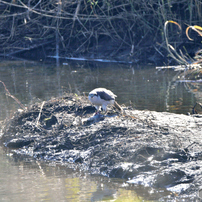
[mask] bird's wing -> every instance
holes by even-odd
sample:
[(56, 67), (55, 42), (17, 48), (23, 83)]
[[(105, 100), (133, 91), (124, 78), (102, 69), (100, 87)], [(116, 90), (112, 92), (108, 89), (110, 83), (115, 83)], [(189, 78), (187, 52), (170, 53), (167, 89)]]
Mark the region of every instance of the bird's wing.
[(111, 95), (103, 91), (99, 91), (101, 92), (97, 92), (97, 95), (101, 97), (100, 98), (105, 100), (108, 101), (116, 99), (114, 97), (116, 96), (112, 95)]

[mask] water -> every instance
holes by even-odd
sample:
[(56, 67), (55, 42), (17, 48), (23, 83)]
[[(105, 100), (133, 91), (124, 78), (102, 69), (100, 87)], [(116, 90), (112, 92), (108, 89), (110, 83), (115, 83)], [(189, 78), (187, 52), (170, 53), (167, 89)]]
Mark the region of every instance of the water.
[[(175, 81), (181, 77), (180, 72), (175, 72), (171, 70), (158, 71), (153, 67), (142, 67), (130, 65), (103, 63), (74, 62), (67, 61), (56, 67), (54, 62), (48, 64), (26, 61), (2, 61), (0, 64), (0, 79), (6, 86), (9, 92), (13, 95), (24, 105), (28, 105), (38, 101), (49, 100), (51, 97), (60, 96), (67, 92), (74, 93), (80, 95), (88, 95), (88, 92), (97, 87), (106, 87), (113, 91), (117, 96), (118, 103), (138, 109), (145, 109), (159, 111), (165, 111), (185, 114), (190, 112), (196, 101), (201, 102), (201, 95), (200, 97), (201, 86), (194, 84), (187, 84)], [(169, 194), (167, 191), (128, 185), (125, 180), (117, 179), (110, 179), (100, 176), (92, 176), (87, 173), (82, 173), (77, 170), (72, 170), (64, 165), (57, 165), (51, 162), (37, 162), (32, 159), (13, 155), (11, 151), (4, 151), (4, 147), (0, 147), (0, 200), (3, 201), (91, 201), (115, 201), (115, 199), (122, 201), (127, 200), (136, 201), (146, 199), (156, 199), (161, 196)], [(20, 105), (7, 94), (1, 82), (0, 84), (0, 121), (10, 118)]]
[[(38, 100), (47, 100), (54, 96), (59, 96), (66, 92), (71, 92), (80, 95), (87, 95), (89, 91), (97, 87), (105, 87), (110, 89), (118, 96), (117, 101), (121, 104), (130, 105), (138, 109), (145, 109), (159, 111), (166, 111), (185, 114), (190, 112), (196, 101), (201, 102), (202, 100), (201, 96), (197, 96), (197, 94), (201, 89), (194, 84), (188, 84), (176, 82), (176, 79), (179, 73), (172, 70), (157, 71), (154, 67), (142, 67), (117, 64), (103, 63), (87, 63), (76, 62), (68, 64), (66, 63), (57, 68), (54, 63), (50, 64), (46, 64), (24, 61), (6, 61), (0, 64), (0, 80), (4, 82), (9, 92), (20, 100), (24, 105), (31, 104)], [(5, 92), (2, 83), (0, 86), (0, 97), (1, 101), (0, 106), (0, 119), (4, 119), (8, 114), (11, 111), (16, 109), (17, 105), (12, 98), (5, 96)]]
[(112, 199), (119, 198), (119, 199), (123, 198), (128, 199), (133, 198), (137, 198), (137, 193), (133, 190), (126, 190), (120, 186), (124, 183), (120, 181), (122, 180), (117, 181), (108, 179), (103, 177), (95, 176), (93, 177), (88, 174), (75, 171), (69, 169), (65, 166), (52, 164), (51, 163), (37, 162), (29, 158), (19, 159), (19, 157), (11, 156), (8, 153), (6, 156), (1, 147), (0, 152), (0, 162), (1, 160), (0, 169), (0, 201), (47, 201), (66, 201), (71, 202), (86, 201), (94, 201)]

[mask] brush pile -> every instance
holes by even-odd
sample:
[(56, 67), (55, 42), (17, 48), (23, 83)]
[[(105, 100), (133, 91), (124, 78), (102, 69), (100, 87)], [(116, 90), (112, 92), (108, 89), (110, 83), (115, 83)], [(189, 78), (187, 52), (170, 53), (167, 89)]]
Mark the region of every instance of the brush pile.
[[(18, 55), (35, 58), (40, 57), (55, 56), (78, 57), (114, 59), (135, 62), (142, 62), (144, 61), (156, 63), (166, 61), (167, 53), (165, 40), (163, 35), (164, 23), (170, 19), (187, 24), (199, 24), (202, 19), (201, 10), (202, 6), (200, 1), (184, 1), (172, 0), (167, 2), (156, 0), (117, 0), (113, 1), (109, 0), (72, 0), (68, 1), (62, 0), (14, 0), (6, 1), (2, 0), (0, 3), (0, 27), (1, 31), (0, 36), (0, 52), (1, 56)], [(173, 38), (176, 43), (177, 47), (184, 46), (183, 39), (187, 36), (176, 38), (174, 30), (170, 42)], [(198, 42), (195, 40), (193, 44)], [(193, 47), (189, 51), (193, 51)]]

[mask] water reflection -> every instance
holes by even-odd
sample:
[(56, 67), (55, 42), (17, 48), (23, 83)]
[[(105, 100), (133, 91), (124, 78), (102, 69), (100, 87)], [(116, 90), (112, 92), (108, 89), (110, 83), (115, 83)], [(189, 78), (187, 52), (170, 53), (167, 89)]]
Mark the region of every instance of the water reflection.
[(111, 179), (100, 176), (92, 176), (87, 173), (82, 173), (77, 170), (73, 170), (64, 165), (57, 165), (54, 163), (42, 162), (38, 162), (28, 157), (26, 157), (12, 156), (8, 151), (6, 156), (1, 147), (0, 148), (0, 182), (1, 180), (0, 189), (0, 201), (61, 201), (76, 202), (80, 201), (84, 202), (95, 201), (142, 201), (143, 199), (141, 195), (145, 198), (155, 199), (168, 193), (161, 192), (157, 193), (153, 192), (149, 187), (145, 191), (142, 186), (136, 188), (125, 183), (120, 179)]
[(60, 201), (90, 201), (92, 193), (96, 191), (96, 182), (91, 181), (90, 177), (86, 177), (83, 173), (83, 175), (78, 172), (74, 172), (66, 167), (51, 165), (46, 164), (41, 162), (36, 162), (32, 159), (23, 157), (23, 161), (14, 156), (4, 156), (0, 148), (0, 159), (2, 163), (0, 165), (0, 178), (1, 182), (0, 187), (0, 195), (1, 201), (39, 201), (43, 200)]
[[(47, 100), (54, 96), (59, 96), (66, 92), (71, 92), (81, 95), (86, 94), (94, 88), (99, 87), (105, 87), (110, 89), (118, 96), (117, 100), (120, 104), (131, 105), (139, 109), (145, 109), (159, 111), (166, 111), (186, 114), (194, 105), (196, 101), (195, 94), (190, 91), (185, 83), (176, 82), (176, 79), (179, 73), (170, 70), (158, 71), (153, 67), (141, 67), (118, 64), (100, 63), (83, 63), (79, 62), (69, 63), (62, 63), (64, 64), (56, 68), (55, 64), (45, 64), (33, 62), (11, 61), (5, 61), (0, 64), (0, 80), (4, 82), (11, 94), (15, 96), (25, 105), (34, 103), (38, 100)], [(10, 111), (14, 110), (18, 106), (11, 98), (5, 95), (5, 91), (2, 84), (0, 87), (0, 97), (1, 101), (0, 106), (0, 117), (8, 117)], [(197, 93), (201, 91), (198, 89)]]

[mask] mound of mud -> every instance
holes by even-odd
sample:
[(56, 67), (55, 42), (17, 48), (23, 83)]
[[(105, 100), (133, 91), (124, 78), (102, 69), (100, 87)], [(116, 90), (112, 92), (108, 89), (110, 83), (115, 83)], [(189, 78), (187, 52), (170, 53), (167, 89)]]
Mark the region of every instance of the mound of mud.
[(11, 148), (13, 152), (24, 155), (28, 155), (38, 159), (66, 163), (71, 167), (87, 170), (94, 174), (99, 174), (110, 177), (123, 178), (127, 179), (129, 183), (139, 184), (155, 188), (164, 188), (173, 192), (177, 192), (180, 197), (189, 196), (196, 197), (201, 188), (202, 182), (202, 117), (198, 117), (175, 114), (146, 111), (142, 111), (125, 108), (123, 113), (119, 113), (110, 108), (107, 114), (99, 118), (94, 118), (93, 115), (95, 108), (89, 104), (87, 98), (70, 95), (64, 97), (33, 105), (26, 111), (22, 112), (16, 112), (13, 118), (6, 123), (4, 127), (1, 139), (1, 143), (6, 147)]

